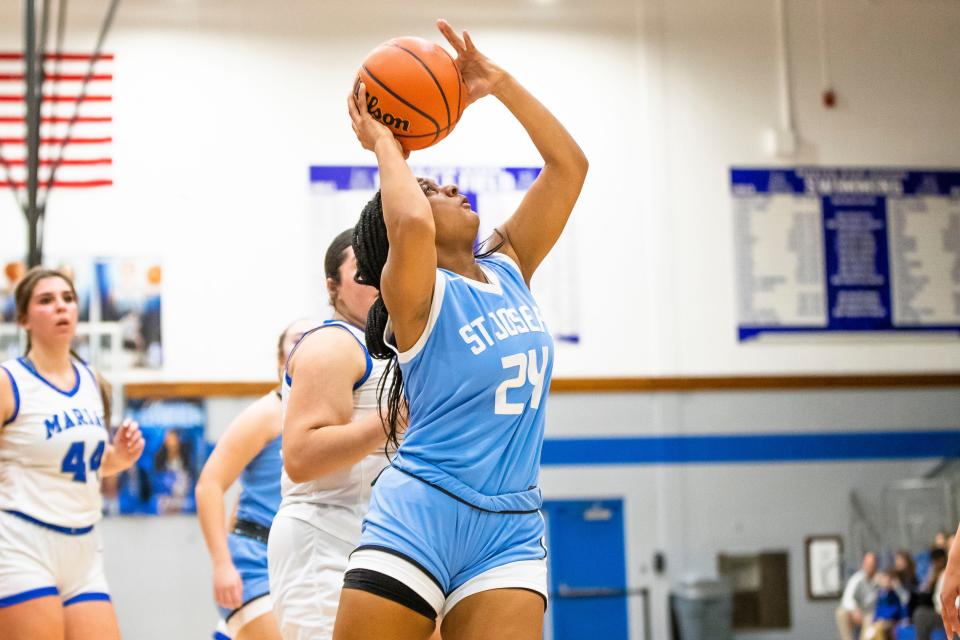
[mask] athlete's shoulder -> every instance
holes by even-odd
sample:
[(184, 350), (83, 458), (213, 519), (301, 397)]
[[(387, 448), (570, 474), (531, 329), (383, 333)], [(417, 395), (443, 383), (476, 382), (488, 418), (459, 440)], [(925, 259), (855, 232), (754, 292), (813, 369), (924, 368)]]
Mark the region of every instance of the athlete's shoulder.
[(247, 407), (242, 413), (249, 413), (251, 416), (259, 418), (279, 417), (282, 409), (281, 402), (276, 390), (274, 389), (259, 398)]
[(287, 376), (291, 382), (297, 378), (297, 372), (304, 369), (317, 370), (324, 370), (328, 375), (335, 374), (345, 367), (348, 373), (354, 368), (362, 371), (366, 369), (368, 356), (365, 346), (353, 331), (336, 329), (340, 324), (325, 324), (313, 331), (299, 342), (297, 351), (292, 353), (287, 365)]

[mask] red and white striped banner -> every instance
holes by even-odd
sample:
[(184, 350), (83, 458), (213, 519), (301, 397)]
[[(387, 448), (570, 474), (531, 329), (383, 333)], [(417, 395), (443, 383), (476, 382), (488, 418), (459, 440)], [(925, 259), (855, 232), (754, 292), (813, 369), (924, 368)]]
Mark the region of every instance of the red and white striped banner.
[[(112, 114), (113, 54), (103, 54), (97, 59), (82, 103), (78, 100), (93, 57), (91, 54), (69, 53), (52, 54), (45, 55), (44, 103), (41, 112), (39, 185), (44, 190), (57, 157), (61, 157), (52, 188), (94, 188), (112, 185)], [(23, 52), (0, 52), (0, 156), (6, 163), (0, 162), (0, 188), (9, 188), (11, 180), (17, 188), (24, 188), (27, 179), (26, 114), (24, 73), (25, 69)], [(75, 121), (67, 139), (70, 120)]]

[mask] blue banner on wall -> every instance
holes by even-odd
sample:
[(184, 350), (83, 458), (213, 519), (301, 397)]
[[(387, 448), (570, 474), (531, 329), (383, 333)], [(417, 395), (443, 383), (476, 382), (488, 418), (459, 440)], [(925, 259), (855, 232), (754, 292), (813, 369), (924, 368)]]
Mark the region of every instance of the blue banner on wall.
[(784, 169), (732, 169), (731, 178), (736, 230), (739, 340), (747, 340), (768, 333), (837, 332), (904, 332), (911, 331), (960, 333), (960, 172), (892, 169), (808, 168)]
[[(452, 166), (413, 166), (416, 175), (432, 179), (439, 184), (457, 184), (460, 193), (466, 196), (480, 220), (476, 247), (514, 212), (542, 170), (538, 167)], [(316, 206), (317, 226), (310, 233), (322, 245), (321, 239), (330, 238), (346, 227), (354, 225), (362, 207), (379, 187), (379, 172), (376, 166), (354, 165), (315, 165), (309, 167), (309, 182)], [(569, 238), (573, 235), (568, 232), (561, 239), (538, 269), (533, 284), (533, 293), (554, 339), (564, 345), (575, 345), (581, 342), (581, 308), (579, 292), (579, 254)], [(319, 268), (316, 277), (321, 277)]]

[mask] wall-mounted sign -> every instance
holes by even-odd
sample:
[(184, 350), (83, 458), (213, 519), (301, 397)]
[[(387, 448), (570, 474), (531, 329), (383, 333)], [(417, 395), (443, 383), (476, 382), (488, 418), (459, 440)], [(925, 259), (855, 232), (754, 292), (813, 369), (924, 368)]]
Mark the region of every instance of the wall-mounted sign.
[(731, 169), (737, 267), (739, 340), (746, 340), (768, 333), (837, 332), (947, 332), (960, 335), (960, 172), (890, 169), (812, 168)]

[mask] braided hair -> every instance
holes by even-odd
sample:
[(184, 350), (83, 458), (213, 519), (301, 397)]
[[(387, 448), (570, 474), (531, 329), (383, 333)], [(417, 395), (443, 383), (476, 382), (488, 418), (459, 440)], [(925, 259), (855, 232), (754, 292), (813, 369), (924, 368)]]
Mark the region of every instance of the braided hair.
[[(384, 336), (389, 313), (380, 294), (369, 311), (365, 328), (365, 340), (369, 353), (373, 358), (389, 360), (378, 385), (378, 403), (382, 413), (386, 393), (386, 414), (387, 446), (399, 447), (399, 435), (406, 426), (402, 410), (404, 391), (402, 375), (396, 352), (386, 342)], [(381, 193), (379, 189), (364, 207), (353, 231), (352, 244), (357, 264), (357, 281), (381, 290), (381, 277), (389, 252), (389, 240), (383, 214)], [(487, 257), (500, 250), (506, 242), (502, 233), (495, 229), (499, 241), (490, 248), (475, 255), (477, 259)], [(386, 385), (388, 379), (392, 380), (388, 389)], [(485, 246), (489, 241), (484, 241), (479, 247)]]
[[(404, 393), (402, 375), (395, 352), (386, 344), (384, 335), (388, 318), (388, 311), (380, 293), (369, 310), (365, 327), (365, 341), (370, 354), (373, 358), (389, 360), (378, 384), (378, 404), (382, 414), (386, 393), (386, 415), (387, 447), (398, 447), (403, 418), (402, 405)], [(353, 231), (352, 244), (357, 264), (356, 278), (358, 282), (381, 289), (381, 276), (389, 253), (389, 244), (386, 227), (383, 217), (381, 193), (379, 189), (362, 210), (360, 218)], [(390, 382), (389, 390), (386, 385), (388, 378)]]

